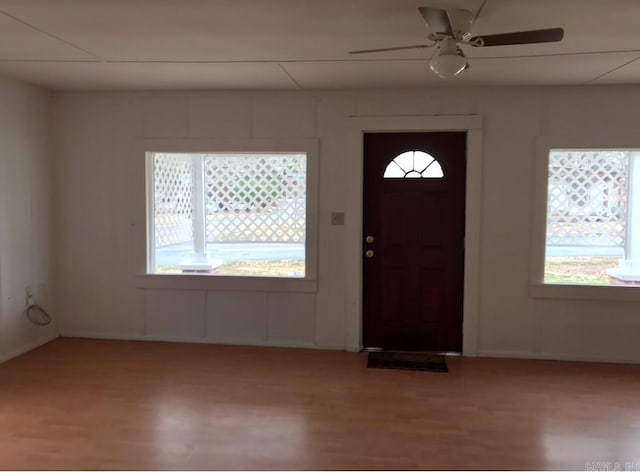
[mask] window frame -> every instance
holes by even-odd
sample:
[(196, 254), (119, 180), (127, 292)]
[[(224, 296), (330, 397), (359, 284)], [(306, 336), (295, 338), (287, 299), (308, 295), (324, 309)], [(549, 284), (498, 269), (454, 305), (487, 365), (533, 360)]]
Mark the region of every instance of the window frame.
[(547, 215), (549, 152), (555, 149), (588, 150), (600, 149), (623, 150), (640, 150), (640, 139), (634, 137), (609, 135), (605, 136), (555, 136), (540, 136), (536, 139), (533, 184), (533, 198), (531, 258), (530, 265), (530, 297), (538, 299), (599, 300), (606, 301), (640, 301), (640, 287), (632, 286), (598, 286), (552, 283), (544, 283), (544, 276)]
[[(138, 228), (136, 235), (136, 266), (135, 271), (136, 287), (141, 288), (270, 291), (289, 292), (317, 292), (318, 218), (318, 139), (250, 139), (216, 140), (185, 139), (167, 140), (140, 139), (135, 144), (135, 159), (138, 164), (137, 183), (141, 190), (137, 195), (136, 201), (143, 204), (136, 206), (136, 215), (134, 227)], [(168, 274), (150, 273), (148, 263), (153, 252), (150, 233), (153, 229), (153, 207), (150, 203), (153, 183), (152, 175), (153, 167), (151, 156), (155, 153), (187, 153), (200, 154), (227, 153), (305, 153), (307, 162), (306, 191), (305, 271), (304, 278), (237, 276), (221, 276), (201, 274)], [(145, 186), (139, 186), (139, 182), (144, 182)]]

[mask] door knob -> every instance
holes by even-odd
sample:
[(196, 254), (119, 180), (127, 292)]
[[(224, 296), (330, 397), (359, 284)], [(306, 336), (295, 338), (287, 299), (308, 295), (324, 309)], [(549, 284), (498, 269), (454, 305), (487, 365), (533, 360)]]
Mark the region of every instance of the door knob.
[(372, 258), (374, 255), (374, 251), (372, 250), (368, 250), (365, 252), (365, 256), (368, 258)]

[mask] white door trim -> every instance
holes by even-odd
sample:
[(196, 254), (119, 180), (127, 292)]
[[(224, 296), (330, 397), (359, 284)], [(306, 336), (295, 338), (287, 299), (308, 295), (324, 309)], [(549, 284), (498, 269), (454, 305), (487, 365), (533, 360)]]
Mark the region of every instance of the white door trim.
[(482, 117), (477, 115), (442, 116), (381, 117), (350, 117), (348, 123), (348, 144), (347, 155), (351, 157), (346, 166), (351, 185), (346, 189), (345, 202), (347, 215), (354, 216), (347, 219), (345, 231), (347, 235), (346, 243), (347, 293), (347, 335), (346, 346), (349, 351), (360, 351), (362, 347), (362, 262), (363, 254), (362, 235), (363, 199), (363, 133), (368, 132), (396, 132), (467, 131), (466, 207), (465, 226), (465, 262), (463, 328), (463, 356), (476, 356), (478, 352), (478, 323), (480, 296), (480, 265), (482, 198)]

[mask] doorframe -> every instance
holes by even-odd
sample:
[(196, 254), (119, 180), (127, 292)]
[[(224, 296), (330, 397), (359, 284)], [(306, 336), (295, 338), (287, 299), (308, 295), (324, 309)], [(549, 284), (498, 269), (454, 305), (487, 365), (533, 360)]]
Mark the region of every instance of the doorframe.
[(463, 308), (463, 356), (478, 356), (478, 329), (480, 294), (480, 264), (482, 205), (482, 117), (478, 115), (439, 115), (437, 116), (407, 116), (385, 117), (359, 116), (349, 117), (347, 124), (347, 144), (346, 155), (352, 156), (345, 165), (350, 185), (345, 187), (345, 208), (346, 214), (354, 217), (346, 219), (346, 237), (345, 267), (347, 279), (346, 296), (346, 350), (356, 352), (362, 349), (362, 333), (363, 277), (362, 273), (363, 255), (363, 181), (364, 177), (363, 168), (364, 163), (363, 142), (364, 133), (463, 131), (467, 132), (465, 222), (465, 262)]

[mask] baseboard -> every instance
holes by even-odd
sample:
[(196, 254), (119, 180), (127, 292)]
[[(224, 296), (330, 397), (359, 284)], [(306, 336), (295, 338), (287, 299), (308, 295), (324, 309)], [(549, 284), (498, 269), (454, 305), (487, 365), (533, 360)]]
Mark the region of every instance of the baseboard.
[(78, 338), (131, 341), (154, 341), (158, 342), (191, 343), (225, 345), (258, 346), (272, 347), (293, 348), (300, 348), (326, 350), (335, 350), (332, 348), (326, 348), (320, 347), (311, 342), (302, 342), (275, 340), (266, 341), (256, 340), (245, 340), (203, 337), (174, 337), (151, 335), (129, 334), (115, 333), (71, 331), (63, 331), (59, 336), (69, 338)]
[(0, 363), (10, 360), (41, 346), (54, 340), (62, 336), (58, 333), (55, 333), (42, 339), (36, 341), (26, 346), (14, 351), (8, 353), (4, 355), (0, 355)]
[(594, 362), (606, 363), (640, 364), (640, 358), (629, 358), (621, 357), (601, 356), (579, 355), (563, 353), (556, 353), (544, 352), (540, 353), (512, 351), (490, 350), (481, 350), (477, 353), (479, 357), (501, 358), (526, 359), (558, 361)]

